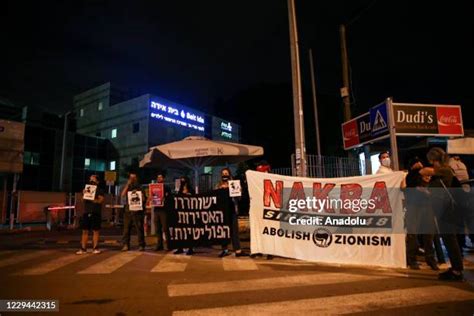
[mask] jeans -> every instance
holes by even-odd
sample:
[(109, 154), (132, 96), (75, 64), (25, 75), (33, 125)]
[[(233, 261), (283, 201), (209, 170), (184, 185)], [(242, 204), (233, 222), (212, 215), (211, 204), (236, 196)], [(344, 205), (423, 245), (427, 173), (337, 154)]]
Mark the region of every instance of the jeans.
[(145, 247), (144, 226), (144, 211), (124, 211), (124, 224), (123, 229), (122, 244), (130, 247), (130, 238), (132, 226), (132, 221), (136, 229), (138, 237), (139, 246)]

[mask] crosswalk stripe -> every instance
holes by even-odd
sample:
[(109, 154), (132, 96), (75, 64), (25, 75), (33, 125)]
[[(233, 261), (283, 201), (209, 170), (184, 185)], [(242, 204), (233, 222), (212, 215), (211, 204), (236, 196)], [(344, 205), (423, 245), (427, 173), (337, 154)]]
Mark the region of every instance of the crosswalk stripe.
[(16, 264), (29, 260), (45, 255), (47, 255), (52, 253), (55, 251), (49, 250), (47, 251), (40, 251), (28, 252), (24, 253), (23, 251), (17, 251), (18, 255), (1, 260), (0, 261), (0, 268), (6, 267), (7, 266)]
[(222, 259), (223, 265), (223, 267), (225, 271), (241, 271), (258, 270), (258, 266), (257, 265), (253, 260), (249, 259), (240, 259), (229, 257), (225, 257)]
[(471, 300), (474, 299), (474, 294), (471, 292), (447, 286), (427, 286), (429, 287), (408, 288), (367, 293), (345, 295), (308, 299), (242, 305), (213, 308), (178, 311), (173, 312), (173, 316), (200, 315), (241, 315), (256, 314), (260, 315), (291, 314), (304, 314), (329, 315), (366, 312), (392, 308), (441, 303)]
[(168, 293), (170, 297), (181, 296), (204, 295), (210, 294), (227, 293), (252, 290), (259, 290), (285, 288), (301, 286), (323, 285), (328, 284), (383, 279), (385, 276), (373, 276), (353, 274), (343, 273), (325, 273), (323, 274), (317, 274), (290, 276), (269, 278), (244, 280), (238, 280), (222, 282), (183, 284), (172, 284), (168, 285)]
[(102, 243), (107, 244), (117, 244), (120, 242), (117, 240), (104, 240), (104, 242)]
[(56, 270), (87, 257), (86, 255), (79, 255), (72, 253), (46, 262), (31, 268), (29, 268), (14, 274), (19, 275), (40, 275), (48, 273)]
[(181, 272), (185, 271), (186, 268), (190, 259), (191, 259), (191, 256), (181, 255), (166, 254), (163, 258), (158, 264), (154, 266), (151, 272)]
[(126, 264), (130, 262), (134, 259), (138, 257), (143, 253), (140, 252), (122, 252), (112, 256), (83, 270), (79, 271), (78, 274), (107, 274), (111, 273), (115, 271)]

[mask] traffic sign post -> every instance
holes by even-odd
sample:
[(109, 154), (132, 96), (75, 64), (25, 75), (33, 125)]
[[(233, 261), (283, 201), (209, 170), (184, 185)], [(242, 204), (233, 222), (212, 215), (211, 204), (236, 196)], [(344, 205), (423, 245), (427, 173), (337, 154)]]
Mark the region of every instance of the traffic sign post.
[(105, 178), (106, 184), (108, 187), (108, 193), (111, 194), (111, 188), (115, 183), (117, 177), (117, 173), (114, 171), (105, 171)]
[(393, 170), (398, 171), (399, 169), (398, 148), (395, 126), (395, 120), (393, 114), (393, 105), (392, 100), (391, 98), (387, 98), (386, 105), (387, 103), (388, 113), (389, 127), (390, 137), (391, 155), (393, 163)]

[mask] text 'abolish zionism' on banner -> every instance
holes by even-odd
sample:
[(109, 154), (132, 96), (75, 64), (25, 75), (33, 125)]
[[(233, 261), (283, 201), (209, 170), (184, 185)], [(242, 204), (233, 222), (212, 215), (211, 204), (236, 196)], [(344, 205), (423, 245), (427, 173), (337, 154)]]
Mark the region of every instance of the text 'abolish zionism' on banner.
[(390, 267), (406, 267), (403, 201), (403, 194), (400, 189), (400, 185), (405, 175), (402, 171), (388, 174), (340, 178), (327, 178), (321, 179), (292, 177), (252, 171), (248, 170), (246, 174), (251, 202), (250, 209), (251, 249), (252, 253), (261, 253), (324, 263), (364, 265)]

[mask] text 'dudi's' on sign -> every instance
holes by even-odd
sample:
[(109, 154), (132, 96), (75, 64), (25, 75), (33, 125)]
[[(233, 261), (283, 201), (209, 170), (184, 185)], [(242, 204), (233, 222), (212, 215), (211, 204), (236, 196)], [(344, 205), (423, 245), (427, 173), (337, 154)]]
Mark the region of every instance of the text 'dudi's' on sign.
[(393, 112), (396, 134), (407, 136), (464, 136), (461, 107), (458, 105), (441, 105), (417, 104), (393, 103)]

